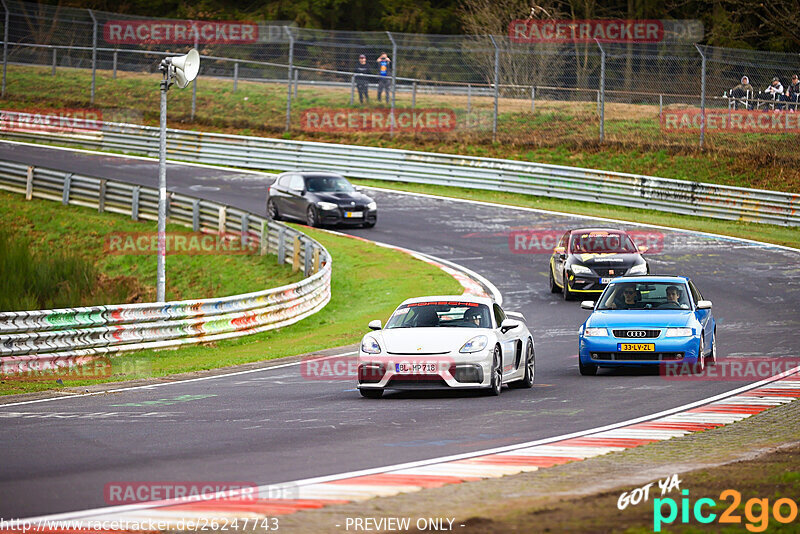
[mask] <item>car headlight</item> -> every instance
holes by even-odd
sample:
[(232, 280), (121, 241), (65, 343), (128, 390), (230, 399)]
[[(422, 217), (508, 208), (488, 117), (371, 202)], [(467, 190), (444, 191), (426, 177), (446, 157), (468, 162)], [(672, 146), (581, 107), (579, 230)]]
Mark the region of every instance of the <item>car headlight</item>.
[(464, 344), (459, 351), (461, 353), (471, 353), (478, 352), (486, 348), (488, 341), (488, 337), (484, 335), (480, 335), (471, 339)]
[(693, 328), (684, 327), (682, 328), (667, 328), (666, 330), (665, 337), (688, 337), (693, 335)]
[(591, 274), (592, 272), (590, 268), (581, 265), (573, 264), (570, 268), (574, 274)]
[(381, 352), (381, 348), (377, 342), (373, 337), (367, 336), (362, 340), (361, 349), (363, 352), (371, 354), (377, 354)]
[(322, 201), (317, 203), (317, 206), (322, 210), (334, 210), (338, 208), (337, 204), (329, 202), (322, 202)]
[(643, 264), (636, 265), (629, 269), (627, 273), (628, 275), (647, 274), (647, 264), (645, 263), (641, 263)]
[(372, 211), (377, 209), (377, 205), (375, 201), (373, 201), (367, 204), (367, 206), (368, 210)]
[(584, 337), (608, 337), (608, 332), (606, 328), (585, 328), (584, 333)]

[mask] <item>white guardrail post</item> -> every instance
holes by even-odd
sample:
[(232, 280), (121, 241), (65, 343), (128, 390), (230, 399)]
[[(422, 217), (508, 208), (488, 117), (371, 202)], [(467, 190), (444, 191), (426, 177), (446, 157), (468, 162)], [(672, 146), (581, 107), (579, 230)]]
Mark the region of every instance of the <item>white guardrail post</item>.
[[(293, 229), (276, 222), (269, 222), (258, 216), (211, 202), (173, 193), (171, 203), (171, 221), (212, 233), (219, 222), (212, 214), (226, 213), (227, 218), (240, 221), (242, 245), (251, 246), (256, 254), (277, 249), (268, 242), (300, 237), (305, 243), (305, 278), (297, 283), (247, 294), (226, 297), (172, 302), (95, 306), (70, 309), (0, 312), (0, 369), (3, 374), (12, 374), (30, 368), (31, 363), (74, 361), (126, 351), (201, 343), (247, 335), (290, 325), (321, 310), (331, 300), (331, 257), (321, 244)], [(51, 169), (0, 160), (0, 189), (38, 198), (94, 208), (148, 220), (156, 220), (158, 192), (153, 189)], [(312, 263), (312, 258), (324, 258), (324, 262)]]

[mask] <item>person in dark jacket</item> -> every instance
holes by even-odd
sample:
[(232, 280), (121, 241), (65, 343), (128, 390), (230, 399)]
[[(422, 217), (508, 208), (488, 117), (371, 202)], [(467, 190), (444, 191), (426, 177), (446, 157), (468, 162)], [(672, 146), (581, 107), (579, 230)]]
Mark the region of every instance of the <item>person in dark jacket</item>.
[(380, 103), (382, 91), (385, 91), (387, 105), (389, 102), (389, 96), (391, 84), (391, 60), (385, 52), (377, 59), (378, 67), (378, 100)]
[(358, 90), (359, 100), (360, 103), (369, 102), (368, 91), (368, 86), (369, 80), (368, 76), (369, 72), (369, 68), (366, 62), (366, 56), (362, 53), (359, 57), (359, 61), (354, 70), (356, 74), (355, 79), (356, 86)]
[(790, 106), (790, 109), (794, 111), (798, 108), (798, 102), (800, 102), (800, 79), (798, 79), (798, 75), (794, 74), (791, 79), (791, 82), (789, 83), (785, 93), (786, 100), (794, 104)]

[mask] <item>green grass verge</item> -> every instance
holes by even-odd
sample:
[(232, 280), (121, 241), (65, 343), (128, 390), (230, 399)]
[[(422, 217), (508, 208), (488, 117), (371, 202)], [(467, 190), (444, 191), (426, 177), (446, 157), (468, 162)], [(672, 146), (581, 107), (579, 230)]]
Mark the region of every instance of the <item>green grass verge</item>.
[[(294, 355), (358, 342), (366, 330), (367, 323), (374, 318), (386, 319), (400, 301), (410, 297), (431, 294), (459, 294), (464, 290), (454, 279), (437, 268), (397, 251), (381, 247), (359, 240), (338, 236), (322, 231), (303, 228), (305, 232), (323, 244), (333, 256), (332, 297), (330, 303), (320, 312), (293, 325), (282, 329), (201, 346), (191, 346), (172, 350), (144, 351), (111, 357), (112, 377), (101, 380), (67, 380), (60, 384), (50, 381), (27, 382), (8, 380), (0, 382), (0, 395), (6, 395), (144, 378), (167, 376), (173, 374), (204, 370)], [(94, 241), (90, 210), (70, 207), (66, 209), (85, 217), (86, 225), (81, 231), (70, 227), (74, 246), (84, 239)], [(62, 208), (43, 200), (24, 203), (34, 205), (49, 224), (59, 226), (56, 218), (64, 215)], [(241, 277), (254, 268), (249, 262), (252, 258), (236, 256), (233, 261), (246, 263), (239, 272)], [(204, 268), (206, 275), (213, 278), (220, 267), (208, 262)], [(0, 199), (9, 204), (8, 194), (1, 194)]]
[(651, 225), (657, 225), (705, 232), (760, 241), (797, 248), (800, 248), (800, 229), (793, 227), (735, 221), (729, 221), (661, 212), (651, 210), (619, 207), (608, 205), (530, 196), (518, 194), (454, 187), (381, 181), (382, 180), (352, 180), (360, 185), (437, 195), (447, 197), (481, 201), (553, 211), (572, 214), (615, 219)]
[[(102, 291), (69, 306), (152, 301), (155, 296), (156, 262), (154, 255), (108, 255), (104, 248), (109, 233), (156, 233), (156, 223), (151, 221), (136, 222), (122, 215), (110, 213), (100, 214), (88, 208), (76, 206), (63, 206), (53, 201), (37, 199), (25, 201), (21, 195), (8, 192), (0, 192), (0, 211), (5, 231), (27, 242), (30, 250), (34, 255), (51, 255), (55, 252), (81, 258), (93, 264), (101, 274), (95, 285), (101, 287), (114, 286), (119, 289), (115, 292), (122, 300), (113, 303), (103, 300), (106, 295)], [(168, 255), (166, 259), (167, 286), (166, 293), (167, 300), (176, 300), (218, 297), (250, 292), (292, 283), (302, 279), (302, 273), (292, 273), (290, 266), (278, 265), (274, 256), (237, 255)], [(184, 233), (190, 230), (182, 225), (169, 224), (166, 231)], [(6, 288), (23, 295), (25, 288)]]
[[(697, 149), (697, 133), (663, 135), (659, 130), (657, 106), (609, 104), (606, 123), (607, 143), (597, 142), (598, 121), (594, 104), (579, 102), (539, 102), (535, 113), (531, 113), (529, 104), (522, 100), (502, 99), (498, 128), (502, 142), (491, 143), (491, 121), (486, 122), (480, 132), (459, 131), (438, 135), (399, 134), (393, 138), (381, 133), (313, 133), (300, 131), (302, 111), (311, 108), (349, 108), (349, 89), (300, 86), (293, 104), (293, 132), (284, 135), (286, 95), (285, 86), (241, 81), (235, 94), (231, 81), (205, 77), (198, 84), (196, 117), (191, 119), (191, 91), (172, 90), (169, 95), (169, 118), (171, 127), (251, 135), (281, 136), (290, 138), (533, 161), (731, 185), (793, 192), (800, 189), (800, 158), (794, 148), (794, 141), (783, 136), (755, 134), (708, 134), (707, 142), (711, 149), (703, 151)], [(109, 71), (98, 71), (95, 104), (89, 104), (90, 71), (74, 69), (61, 69), (52, 77), (49, 68), (13, 66), (9, 66), (7, 95), (2, 105), (4, 109), (34, 110), (99, 109), (105, 121), (129, 121), (158, 126), (158, 77), (150, 74), (122, 73), (114, 80)], [(466, 114), (467, 102), (465, 97), (419, 94), (416, 103), (417, 108), (445, 108)], [(484, 114), (490, 110), (491, 98), (472, 98), (472, 109)], [(398, 94), (397, 107), (410, 107), (410, 95)]]

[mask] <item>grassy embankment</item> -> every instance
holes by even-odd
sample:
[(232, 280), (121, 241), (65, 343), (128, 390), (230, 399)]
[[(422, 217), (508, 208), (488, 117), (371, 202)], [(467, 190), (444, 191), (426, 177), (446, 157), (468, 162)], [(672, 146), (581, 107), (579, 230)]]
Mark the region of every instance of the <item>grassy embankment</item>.
[[(114, 381), (161, 376), (221, 367), (303, 353), (358, 342), (371, 318), (385, 319), (399, 302), (411, 296), (436, 293), (461, 293), (461, 286), (442, 271), (399, 252), (320, 231), (303, 229), (327, 247), (333, 258), (332, 299), (324, 310), (296, 324), (283, 329), (216, 343), (210, 346), (190, 346), (178, 350), (144, 351), (111, 358), (113, 376), (100, 381)], [(118, 288), (117, 296), (127, 295), (127, 300), (149, 301), (153, 299), (156, 261), (152, 255), (106, 255), (103, 251), (106, 233), (155, 231), (155, 223), (133, 221), (116, 214), (98, 214), (92, 210), (75, 206), (63, 207), (51, 201), (37, 200), (26, 202), (18, 195), (0, 192), (0, 209), (5, 229), (28, 244), (34, 258), (66, 256), (90, 265), (98, 274), (98, 285)], [(292, 274), (289, 266), (278, 266), (274, 256), (191, 256), (169, 255), (167, 259), (167, 295), (169, 299), (186, 299), (237, 294), (286, 284), (301, 279), (300, 273)], [(5, 380), (0, 386), (0, 394), (13, 394), (63, 387), (52, 381), (32, 382)], [(80, 304), (101, 303), (106, 293), (90, 292)], [(64, 381), (64, 387), (93, 384), (99, 380), (85, 381)], [(170, 224), (168, 231), (185, 231), (184, 227)], [(25, 294), (25, 288), (8, 288), (16, 294)]]

